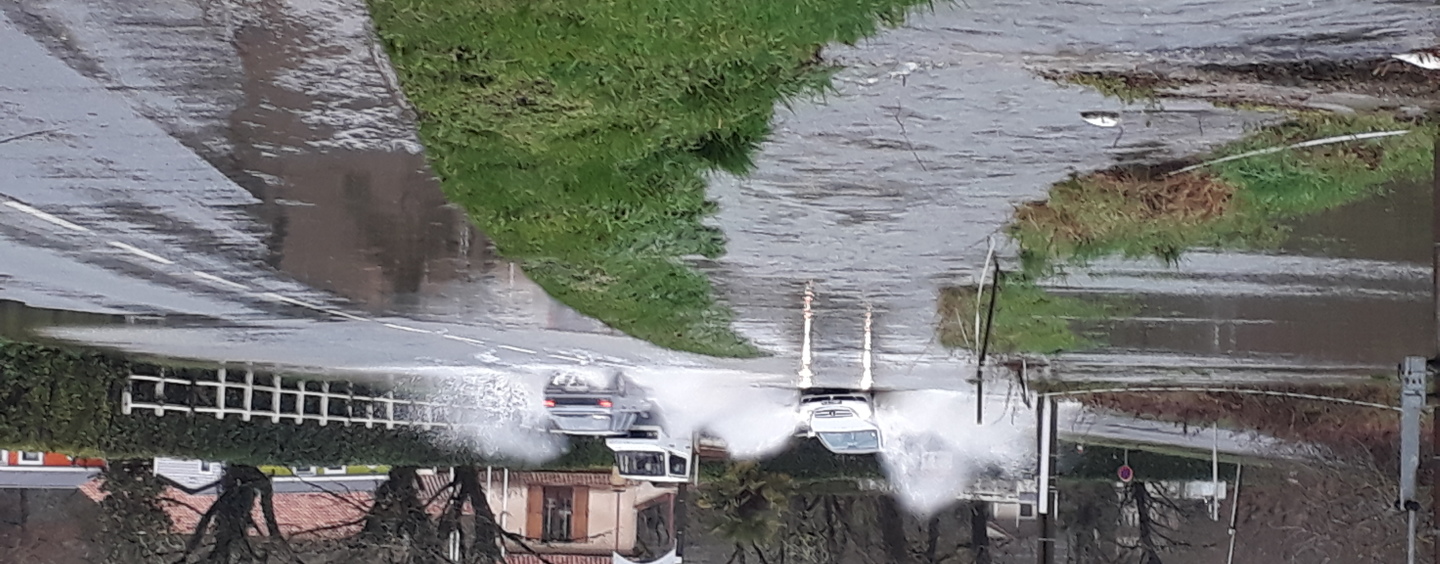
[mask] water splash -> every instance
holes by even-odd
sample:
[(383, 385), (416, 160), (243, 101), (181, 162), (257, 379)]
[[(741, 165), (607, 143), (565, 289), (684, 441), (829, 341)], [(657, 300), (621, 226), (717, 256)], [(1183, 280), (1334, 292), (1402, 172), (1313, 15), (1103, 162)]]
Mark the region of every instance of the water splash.
[(1035, 412), (1021, 404), (1018, 398), (1008, 400), (1004, 395), (987, 396), (985, 404), (986, 421), (978, 426), (974, 418), (975, 394), (968, 392), (925, 390), (877, 394), (877, 421), (885, 438), (880, 458), (894, 493), (905, 507), (918, 515), (927, 516), (955, 502), (981, 478), (1020, 477), (1033, 472), (1035, 456)]

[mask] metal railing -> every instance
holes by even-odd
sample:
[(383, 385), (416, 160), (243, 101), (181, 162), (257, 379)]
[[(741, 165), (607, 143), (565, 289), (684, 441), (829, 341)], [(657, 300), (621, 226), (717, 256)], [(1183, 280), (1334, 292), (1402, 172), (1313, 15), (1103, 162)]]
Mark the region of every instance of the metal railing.
[(393, 390), (371, 390), (350, 382), (329, 380), (317, 381), (296, 376), (259, 373), (249, 367), (237, 371), (222, 365), (218, 370), (172, 369), (157, 367), (142, 370), (150, 373), (131, 373), (122, 394), (121, 412), (128, 415), (138, 410), (160, 416), (172, 413), (195, 415), (213, 415), (217, 420), (238, 415), (242, 420), (267, 419), (274, 423), (285, 421), (300, 424), (310, 420), (323, 426), (332, 423), (386, 427), (407, 426), (425, 429), (458, 426), (448, 417), (464, 407), (417, 398), (398, 397)]

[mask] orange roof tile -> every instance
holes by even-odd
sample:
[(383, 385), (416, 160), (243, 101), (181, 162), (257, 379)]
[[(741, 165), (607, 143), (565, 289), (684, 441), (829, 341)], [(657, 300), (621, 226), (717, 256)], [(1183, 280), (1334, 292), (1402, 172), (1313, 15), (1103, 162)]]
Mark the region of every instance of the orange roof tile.
[[(544, 558), (554, 564), (612, 564), (613, 560), (611, 556), (564, 554), (545, 554)], [(506, 556), (507, 564), (544, 564), (540, 559), (533, 555), (527, 554), (510, 554)]]
[(518, 479), (519, 483), (528, 484), (560, 486), (607, 486), (611, 484), (611, 471), (601, 472), (520, 472), (513, 480)]

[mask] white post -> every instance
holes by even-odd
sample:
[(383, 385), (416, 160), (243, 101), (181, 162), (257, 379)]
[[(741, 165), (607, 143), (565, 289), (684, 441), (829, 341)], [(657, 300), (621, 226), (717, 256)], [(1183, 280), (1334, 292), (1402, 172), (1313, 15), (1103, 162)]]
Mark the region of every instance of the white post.
[[(1227, 564), (1233, 564), (1233, 559), (1237, 532), (1238, 506), (1240, 488), (1241, 470), (1241, 466), (1237, 464), (1235, 482), (1235, 490), (1232, 499), (1232, 513), (1228, 530), (1229, 536), (1229, 545), (1227, 559)], [(1412, 518), (1414, 514), (1411, 512)]]
[(389, 391), (384, 395), (385, 407), (386, 427), (389, 429), (393, 429), (395, 425), (394, 414), (394, 395), (393, 391)]
[(305, 408), (306, 381), (300, 380), (298, 383), (296, 396), (295, 419), (295, 424), (303, 424)]
[(1040, 457), (1039, 463), (1038, 512), (1042, 514), (1048, 514), (1050, 509), (1050, 488), (1051, 422), (1054, 416), (1055, 403), (1050, 397), (1042, 395), (1039, 403), (1040, 415), (1039, 451)]
[(801, 368), (799, 372), (801, 389), (813, 387), (813, 372), (811, 368), (811, 339), (812, 317), (811, 307), (814, 295), (812, 283), (807, 283), (804, 293), (803, 304), (803, 327)]
[(122, 392), (122, 403), (121, 410), (122, 414), (128, 415), (131, 414), (133, 397), (132, 396), (132, 387), (134, 384), (133, 374), (127, 378), (127, 380)]
[(244, 411), (242, 414), (242, 420), (247, 422), (251, 420), (253, 407), (254, 377), (253, 369), (247, 368), (245, 378), (245, 385), (243, 392)]
[(165, 387), (165, 372), (163, 367), (158, 369), (159, 379), (155, 385), (154, 389), (156, 396), (156, 406), (154, 410), (156, 416), (163, 416), (165, 411), (164, 406), (166, 402)]
[[(510, 492), (509, 483), (510, 473), (508, 468), (503, 468), (503, 481), (502, 508), (500, 516), (500, 528), (502, 532), (506, 532), (506, 528), (508, 513), (508, 500)], [(503, 538), (500, 544), (501, 558), (504, 562), (506, 553), (506, 547)], [(477, 512), (480, 509), (476, 508)]]
[(322, 426), (327, 426), (329, 418), (330, 382), (324, 381), (321, 386), (320, 414), (319, 424)]
[(222, 363), (217, 374), (216, 399), (216, 405), (218, 409), (215, 415), (217, 419), (223, 419), (227, 410), (227, 397), (226, 393), (227, 385), (227, 370), (224, 364)]
[(273, 423), (278, 423), (280, 419), (280, 414), (282, 399), (282, 376), (279, 374), (273, 374), (272, 402), (271, 417)]
[(993, 237), (989, 241), (989, 247), (981, 275), (977, 283), (977, 295), (975, 303), (976, 310), (974, 323), (975, 349), (977, 355), (981, 347), (981, 332), (982, 316), (983, 292), (989, 273), (995, 250)]
[(1220, 485), (1218, 474), (1218, 423), (1212, 425), (1213, 438), (1212, 447), (1212, 492), (1211, 515), (1213, 521), (1218, 521), (1219, 517), (1220, 491), (1219, 489)]
[(870, 306), (867, 304), (864, 321), (863, 347), (862, 360), (862, 377), (860, 385), (862, 390), (868, 391), (873, 387), (874, 381), (872, 369), (872, 312)]

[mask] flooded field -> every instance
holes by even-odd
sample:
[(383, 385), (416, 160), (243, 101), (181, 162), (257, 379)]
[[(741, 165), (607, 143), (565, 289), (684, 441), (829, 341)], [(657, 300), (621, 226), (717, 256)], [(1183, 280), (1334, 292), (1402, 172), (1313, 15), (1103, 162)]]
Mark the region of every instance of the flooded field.
[[(39, 562), (611, 562), (1071, 562), (1254, 561), (1395, 561), (1405, 556), (1409, 516), (1428, 555), (1432, 481), (1424, 363), (1436, 347), (1432, 233), (1440, 8), (1415, 2), (1260, 1), (1033, 3), (997, 0), (928, 4), (898, 0), (806, 4), (560, 1), (518, 6), (473, 0), (14, 0), (0, 12), (0, 324), (0, 548)], [(1419, 357), (1418, 389), (1394, 375), (1405, 357)]]

